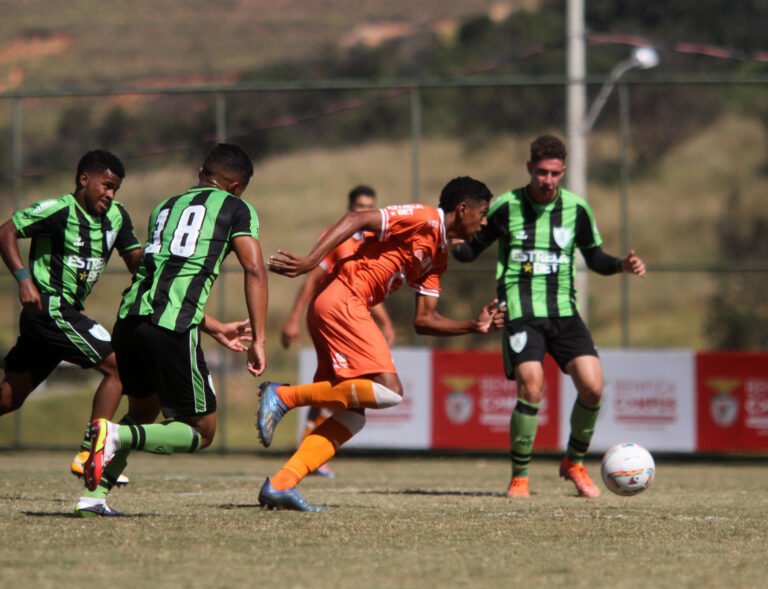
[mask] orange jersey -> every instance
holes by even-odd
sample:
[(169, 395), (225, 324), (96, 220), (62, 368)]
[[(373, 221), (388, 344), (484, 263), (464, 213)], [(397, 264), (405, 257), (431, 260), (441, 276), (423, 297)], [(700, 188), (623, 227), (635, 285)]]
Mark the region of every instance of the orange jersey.
[(371, 233), (357, 232), (332, 250), (323, 260), (319, 266), (330, 273), (341, 259), (353, 256), (361, 244), (366, 237), (372, 235)]
[(353, 256), (346, 259), (337, 267), (337, 278), (370, 306), (378, 305), (390, 294), (406, 284), (422, 295), (438, 297), (440, 293), (440, 277), (447, 267), (447, 242), (442, 210), (419, 204), (389, 206), (378, 210), (382, 216), (381, 232), (364, 240)]

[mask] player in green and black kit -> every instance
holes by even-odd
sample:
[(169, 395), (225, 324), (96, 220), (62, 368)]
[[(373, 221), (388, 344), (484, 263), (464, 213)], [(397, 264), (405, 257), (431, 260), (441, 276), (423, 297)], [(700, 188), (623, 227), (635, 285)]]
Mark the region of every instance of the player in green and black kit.
[[(167, 199), (155, 208), (150, 217), (144, 256), (130, 287), (125, 291), (113, 333), (113, 344), (125, 393), (129, 399), (129, 413), (134, 423), (122, 426), (100, 418), (91, 423), (92, 449), (84, 471), (88, 492), (78, 501), (78, 511), (106, 504), (106, 496), (116, 478), (124, 469), (129, 451), (140, 450), (160, 454), (191, 452), (210, 446), (216, 427), (216, 396), (200, 343), (200, 330), (210, 333), (226, 346), (227, 338), (236, 337), (204, 314), (204, 307), (223, 260), (233, 249), (244, 271), (245, 297), (252, 337), (247, 351), (249, 372), (255, 376), (262, 375), (266, 365), (264, 345), (267, 302), (267, 275), (258, 238), (259, 224), (255, 210), (241, 198), (253, 173), (252, 161), (241, 148), (229, 144), (218, 144), (200, 168), (198, 185), (184, 193)], [(167, 421), (158, 424), (140, 425), (154, 420), (152, 412), (158, 399)]]
[[(134, 233), (130, 218), (121, 203), (113, 201), (125, 175), (124, 166), (117, 157), (106, 151), (96, 150), (84, 154), (77, 167), (75, 191), (55, 199), (45, 200), (18, 212), (0, 227), (0, 254), (19, 284), (19, 297), (23, 307), (20, 318), (20, 337), (5, 359), (5, 377), (0, 387), (0, 415), (17, 410), (29, 395), (63, 359), (85, 368), (95, 368), (104, 375), (93, 399), (91, 420), (100, 417), (112, 418), (120, 402), (122, 389), (108, 331), (82, 313), (85, 301), (116, 248), (131, 273), (135, 271), (141, 257), (141, 246)], [(82, 476), (82, 463), (88, 454), (89, 442), (85, 441), (72, 465), (72, 473)], [(24, 266), (17, 243), (18, 238), (31, 238), (28, 270)]]
[(503, 338), (503, 354), (507, 378), (517, 380), (518, 400), (510, 421), (512, 477), (508, 490), (509, 497), (528, 497), (528, 470), (537, 428), (537, 415), (543, 396), (544, 377), (543, 360), (545, 353), (550, 353), (563, 371), (572, 377), (578, 393), (571, 415), (571, 431), (566, 454), (560, 466), (560, 475), (574, 483), (580, 496), (596, 497), (601, 494), (588, 475), (583, 463), (597, 420), (603, 388), (602, 369), (594, 343), (578, 312), (574, 284), (576, 247), (581, 251), (589, 268), (603, 275), (631, 272), (641, 277), (645, 275), (645, 266), (632, 250), (623, 260), (606, 254), (591, 209), (585, 200), (559, 187), (565, 170), (566, 148), (561, 140), (552, 136), (542, 136), (533, 141), (527, 166), (530, 177), (529, 185), (500, 195), (490, 208), (487, 225), (478, 232), (470, 243), (459, 245), (453, 253), (461, 261), (471, 261), (498, 239), (497, 283), (499, 300), (507, 304), (507, 318)]

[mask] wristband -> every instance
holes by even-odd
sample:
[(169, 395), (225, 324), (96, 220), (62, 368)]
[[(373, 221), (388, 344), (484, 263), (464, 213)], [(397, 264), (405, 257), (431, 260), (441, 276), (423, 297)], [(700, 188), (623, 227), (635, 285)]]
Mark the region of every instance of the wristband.
[(623, 262), (622, 258), (617, 258), (616, 261), (616, 272), (619, 273), (623, 272)]
[(17, 282), (19, 282), (31, 278), (29, 271), (24, 267), (22, 267), (12, 272)]

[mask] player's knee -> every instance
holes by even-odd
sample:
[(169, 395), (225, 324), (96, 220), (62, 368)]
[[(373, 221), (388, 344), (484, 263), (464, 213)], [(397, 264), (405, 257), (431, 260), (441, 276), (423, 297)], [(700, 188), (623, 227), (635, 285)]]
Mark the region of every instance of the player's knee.
[(377, 408), (389, 408), (398, 405), (402, 400), (402, 389), (399, 393), (377, 382), (373, 382), (373, 386), (374, 393)]
[(578, 395), (582, 402), (586, 403), (590, 405), (596, 405), (600, 404), (602, 397), (602, 387), (592, 386), (587, 386), (578, 391)]
[(332, 419), (338, 422), (354, 436), (360, 431), (362, 430), (366, 422), (366, 417), (364, 413), (351, 410), (346, 410), (334, 414), (331, 419)]

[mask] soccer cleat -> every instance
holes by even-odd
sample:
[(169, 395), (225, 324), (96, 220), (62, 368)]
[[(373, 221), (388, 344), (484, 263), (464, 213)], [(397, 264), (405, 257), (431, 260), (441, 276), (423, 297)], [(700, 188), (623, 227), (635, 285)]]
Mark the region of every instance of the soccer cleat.
[(98, 486), (105, 468), (112, 459), (120, 445), (118, 431), (118, 425), (103, 418), (92, 420), (90, 434), (91, 450), (84, 466), (84, 475), (86, 488), (91, 491), (95, 490)]
[(576, 487), (579, 496), (591, 498), (595, 498), (600, 496), (601, 492), (593, 482), (588, 474), (583, 462), (572, 462), (565, 456), (561, 463), (559, 472), (560, 476), (573, 482)]
[(259, 386), (259, 404), (257, 416), (257, 428), (260, 441), (264, 447), (270, 447), (274, 431), (279, 422), (288, 410), (286, 406), (277, 394), (277, 389), (281, 384), (266, 381)]
[(310, 504), (301, 494), (295, 486), (289, 489), (281, 491), (275, 490), (272, 486), (268, 477), (261, 488), (258, 498), (259, 503), (263, 508), (272, 509), (292, 510), (308, 512), (324, 512), (324, 507)]
[(529, 480), (528, 476), (513, 476), (509, 484), (507, 492), (507, 496), (511, 498), (530, 498), (529, 487)]
[(314, 471), (309, 474), (314, 475), (330, 479), (336, 479), (336, 474), (331, 468), (326, 465), (328, 464), (324, 464)]
[[(82, 478), (84, 475), (84, 466), (90, 453), (88, 450), (81, 450), (73, 459), (70, 466), (71, 473), (78, 478)], [(126, 475), (120, 474), (117, 479), (116, 486), (124, 486), (129, 484), (130, 480)]]
[(101, 499), (85, 497), (81, 497), (73, 513), (78, 517), (89, 518), (107, 516), (122, 516), (125, 514), (113, 509), (108, 506), (105, 499)]

